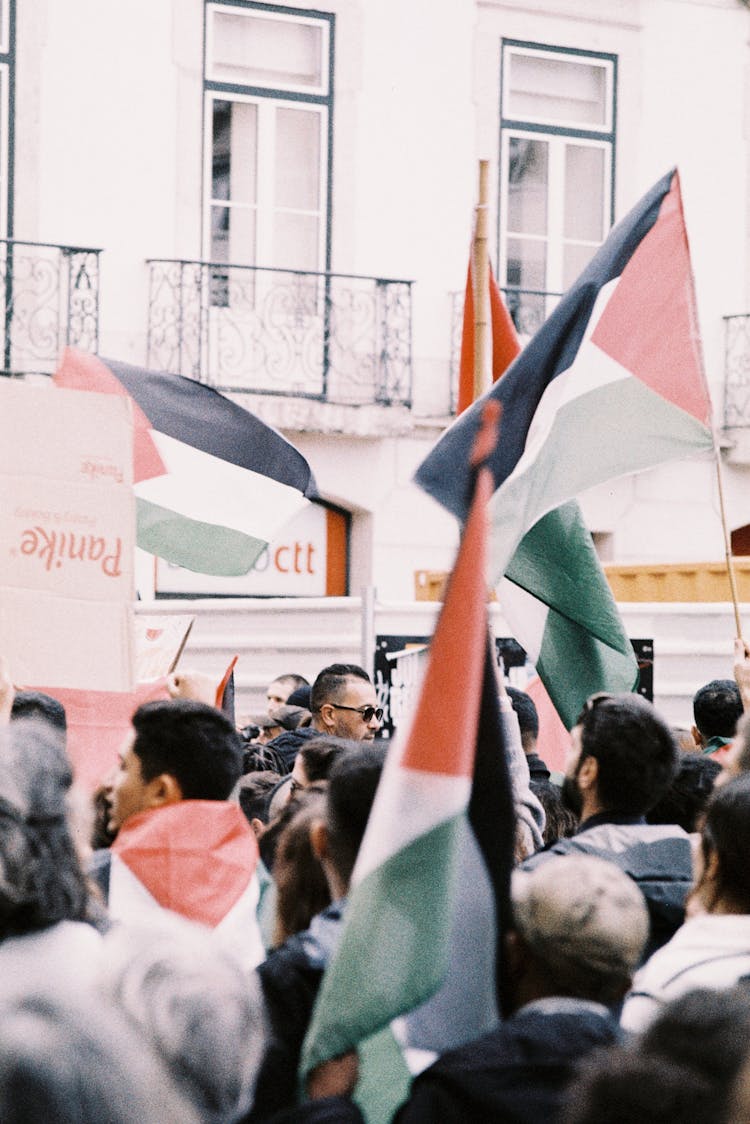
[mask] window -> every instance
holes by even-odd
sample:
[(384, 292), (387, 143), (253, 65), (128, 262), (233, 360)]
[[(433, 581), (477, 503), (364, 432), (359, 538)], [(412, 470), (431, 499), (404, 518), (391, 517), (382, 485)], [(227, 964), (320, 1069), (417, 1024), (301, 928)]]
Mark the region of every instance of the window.
[(604, 239), (612, 220), (613, 196), (616, 56), (592, 54), (505, 40), (502, 47), (501, 141), (500, 145), (499, 272), (516, 325), (522, 335), (531, 335), (553, 308), (556, 298), (573, 283)]
[(204, 256), (213, 262), (307, 271), (325, 271), (329, 266), (329, 161), (331, 145), (333, 16), (262, 4), (209, 2), (206, 8), (206, 59), (205, 63), (206, 121)]

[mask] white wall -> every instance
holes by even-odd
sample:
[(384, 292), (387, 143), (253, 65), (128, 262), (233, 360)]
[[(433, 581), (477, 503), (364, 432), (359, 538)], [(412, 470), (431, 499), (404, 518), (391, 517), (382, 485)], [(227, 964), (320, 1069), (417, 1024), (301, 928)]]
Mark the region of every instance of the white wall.
[[(316, 434), (307, 405), (249, 400), (248, 406), (281, 426), (309, 457), (324, 495), (353, 511), (352, 590), (373, 582), (384, 599), (411, 598), (414, 570), (447, 568), (458, 540), (454, 522), (411, 485), (411, 476), (447, 420), (451, 292), (464, 286), (479, 157), (490, 158), (494, 197), (497, 181), (500, 40), (503, 36), (617, 54), (619, 63), (616, 204), (619, 218), (673, 162), (680, 165), (708, 373), (718, 412), (723, 374), (722, 315), (750, 308), (748, 173), (750, 14), (735, 0), (356, 0), (298, 3), (336, 13), (336, 53), (332, 263), (334, 271), (414, 279), (414, 416), (396, 424), (375, 412), (340, 411)], [(101, 352), (124, 359), (145, 361), (148, 257), (200, 256), (203, 3), (199, 0), (18, 0), (16, 141), (16, 237), (102, 246)], [(593, 490), (583, 498), (591, 529), (610, 534), (615, 561), (715, 558), (722, 554), (712, 466), (691, 464), (652, 472)], [(750, 521), (748, 469), (730, 468), (727, 486), (732, 525)]]

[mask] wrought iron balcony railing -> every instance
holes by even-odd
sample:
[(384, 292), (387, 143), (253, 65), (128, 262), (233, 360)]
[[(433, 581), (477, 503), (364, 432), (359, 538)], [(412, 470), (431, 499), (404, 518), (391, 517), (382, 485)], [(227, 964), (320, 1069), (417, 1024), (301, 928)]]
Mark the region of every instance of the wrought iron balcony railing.
[(174, 371), (226, 391), (302, 397), (343, 404), (411, 404), (411, 282), (340, 274), (304, 272), (183, 260), (150, 260), (148, 366)]
[[(558, 303), (562, 294), (555, 292), (519, 288), (512, 286), (503, 286), (500, 290), (515, 326), (522, 346), (534, 335), (551, 313)], [(450, 364), (451, 390), (451, 412), (456, 413), (458, 397), (458, 386), (464, 300), (464, 291), (452, 293), (451, 343)]]
[(750, 427), (750, 314), (725, 316), (725, 380), (724, 425), (731, 428)]
[(55, 369), (61, 348), (68, 343), (94, 353), (98, 347), (99, 315), (99, 258), (101, 250), (11, 239), (0, 239), (0, 324), (2, 328), (2, 374), (50, 373)]

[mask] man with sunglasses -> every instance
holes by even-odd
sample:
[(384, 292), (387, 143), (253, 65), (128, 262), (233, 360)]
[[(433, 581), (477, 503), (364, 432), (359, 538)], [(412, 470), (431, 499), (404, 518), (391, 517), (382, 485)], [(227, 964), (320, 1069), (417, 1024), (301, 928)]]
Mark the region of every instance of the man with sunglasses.
[(355, 664), (333, 664), (323, 669), (318, 675), (311, 689), (312, 728), (318, 732), (357, 741), (373, 741), (380, 728), (383, 714), (382, 708), (378, 707), (374, 686), (364, 669)]
[(561, 839), (527, 859), (522, 866), (528, 870), (565, 853), (588, 853), (613, 862), (632, 878), (643, 892), (650, 914), (650, 939), (646, 951), (647, 956), (669, 940), (684, 919), (684, 903), (692, 881), (691, 845), (689, 835), (678, 825), (648, 824), (644, 816), (668, 790), (677, 769), (678, 750), (670, 728), (650, 703), (637, 694), (619, 695), (596, 694), (587, 701), (572, 732), (563, 787), (563, 800), (581, 817), (576, 835)]

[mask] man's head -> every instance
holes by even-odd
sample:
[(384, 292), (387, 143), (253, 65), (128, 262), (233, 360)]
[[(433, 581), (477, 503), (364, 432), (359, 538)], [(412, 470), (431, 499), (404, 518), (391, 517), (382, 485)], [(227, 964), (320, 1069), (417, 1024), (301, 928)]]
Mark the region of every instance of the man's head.
[(121, 752), (119, 768), (109, 787), (110, 829), (117, 831), (128, 817), (138, 812), (188, 799), (226, 800), (240, 776), (242, 769), (242, 742), (232, 723), (218, 710), (205, 704), (184, 699), (145, 703), (136, 710), (132, 719), (132, 729)]
[(649, 702), (637, 694), (596, 695), (587, 701), (571, 734), (571, 748), (567, 760), (563, 791), (566, 803), (584, 819), (601, 812), (642, 816), (659, 800), (668, 787), (677, 768), (678, 752), (671, 730)]
[(312, 687), (311, 694), (312, 725), (320, 732), (357, 741), (373, 740), (381, 725), (382, 709), (378, 708), (375, 690), (366, 672), (361, 667), (351, 664), (333, 664), (320, 671)]
[(693, 699), (694, 726), (692, 732), (695, 743), (700, 747), (705, 746), (711, 738), (720, 737), (726, 745), (734, 737), (738, 721), (744, 712), (738, 687), (735, 681), (730, 679), (717, 679), (706, 684), (697, 691)]
[(64, 738), (67, 730), (66, 712), (64, 706), (55, 698), (43, 692), (32, 690), (23, 690), (16, 692), (13, 700), (10, 717), (12, 721), (22, 718), (39, 719), (48, 723), (58, 731)]
[(511, 889), (513, 922), (507, 945), (516, 1008), (535, 999), (553, 995), (586, 999), (610, 1005), (620, 1000), (629, 986), (633, 971), (639, 962), (648, 934), (648, 913), (642, 893), (626, 874), (604, 859), (583, 855), (567, 855), (541, 865), (531, 872), (514, 871)]
[(340, 755), (331, 770), (328, 779), (325, 818), (313, 827), (311, 836), (314, 849), (324, 868), (333, 899), (347, 894), (352, 873), (373, 803), (385, 760), (386, 747), (377, 745), (361, 744)]
[(506, 690), (518, 719), (523, 750), (527, 754), (535, 753), (539, 730), (539, 720), (536, 706), (532, 698), (525, 692), (512, 687), (506, 687)]
[(308, 681), (301, 675), (291, 673), (280, 676), (269, 684), (266, 694), (269, 714), (273, 714), (276, 708), (287, 703), (289, 696), (297, 689), (308, 685)]

